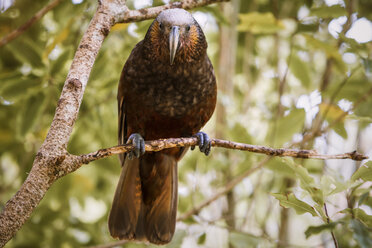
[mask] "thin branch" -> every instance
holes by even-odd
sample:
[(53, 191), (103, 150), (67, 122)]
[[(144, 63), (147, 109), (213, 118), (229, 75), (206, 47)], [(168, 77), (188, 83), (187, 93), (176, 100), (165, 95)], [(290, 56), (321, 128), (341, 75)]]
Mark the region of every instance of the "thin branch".
[(63, 1), (61, 0), (54, 0), (48, 4), (40, 10), (25, 23), (21, 26), (14, 30), (10, 33), (1, 38), (0, 43), (0, 47), (4, 46), (5, 45), (11, 41), (15, 39), (22, 34), (36, 22), (42, 18), (45, 14), (54, 8)]
[[(271, 156), (290, 157), (298, 158), (315, 159), (327, 160), (328, 159), (350, 159), (360, 161), (368, 158), (368, 157), (355, 151), (347, 153), (330, 155), (320, 154), (313, 150), (300, 150), (294, 149), (276, 148), (240, 143), (225, 140), (215, 139), (211, 139), (211, 145), (214, 147), (218, 147), (264, 154)], [(197, 138), (193, 137), (188, 138), (174, 138), (154, 140), (145, 142), (145, 150), (149, 152), (155, 152), (170, 148), (190, 146), (194, 146), (198, 144)], [(117, 154), (125, 153), (130, 151), (134, 148), (131, 144), (127, 144), (98, 150), (98, 151), (79, 156), (79, 159), (82, 163), (86, 164), (96, 160), (104, 158)]]
[[(331, 233), (332, 237), (335, 247), (336, 248), (340, 247), (338, 245), (338, 244), (337, 240), (333, 231), (331, 229)], [(328, 224), (330, 223), (330, 219), (329, 217), (326, 203), (324, 203), (324, 206), (325, 214), (327, 218), (327, 222)]]
[(137, 22), (145, 20), (154, 18), (162, 11), (166, 9), (176, 8), (191, 9), (220, 2), (227, 2), (231, 0), (185, 0), (183, 1), (172, 2), (170, 3), (165, 5), (154, 7), (147, 8), (136, 10), (131, 10), (126, 13), (118, 19), (118, 22), (124, 23), (133, 22)]

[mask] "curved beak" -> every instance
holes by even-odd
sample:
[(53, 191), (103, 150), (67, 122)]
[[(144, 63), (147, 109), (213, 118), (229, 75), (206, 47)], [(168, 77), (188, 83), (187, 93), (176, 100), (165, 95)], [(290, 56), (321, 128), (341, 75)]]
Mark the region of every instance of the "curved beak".
[(171, 31), (169, 36), (169, 40), (170, 58), (170, 64), (172, 65), (174, 61), (175, 56), (177, 51), (179, 40), (179, 27), (177, 26), (172, 26)]

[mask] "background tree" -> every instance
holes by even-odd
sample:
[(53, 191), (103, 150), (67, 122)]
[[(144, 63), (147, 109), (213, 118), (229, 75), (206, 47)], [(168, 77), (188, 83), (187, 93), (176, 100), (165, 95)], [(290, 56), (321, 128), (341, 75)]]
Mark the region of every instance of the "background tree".
[[(214, 118), (205, 129), (210, 136), (246, 143), (284, 147), (315, 149), (324, 153), (340, 153), (356, 150), (371, 156), (372, 81), (371, 66), (372, 6), (369, 0), (332, 1), (294, 1), (258, 0), (244, 1), (234, 0), (229, 3), (209, 6), (192, 10), (205, 31), (209, 44), (208, 51), (216, 70), (219, 84), (219, 104)], [(371, 247), (372, 209), (371, 183), (372, 179), (372, 163), (367, 161), (282, 159), (277, 157), (269, 159), (264, 155), (214, 148), (209, 158), (190, 151), (179, 167), (179, 220), (176, 234), (170, 246), (243, 247), (275, 247), (320, 246), (333, 247), (336, 239), (340, 247)], [(0, 205), (4, 205), (19, 188), (27, 176), (35, 156), (49, 129), (64, 81), (74, 54), (96, 8), (96, 1), (74, 1), (62, 1), (17, 38), (0, 47)], [(107, 218), (120, 168), (116, 156), (96, 162), (62, 178), (53, 185), (29, 220), (9, 243), (7, 247), (70, 247), (98, 245), (112, 242), (107, 229)], [(103, 44), (94, 65), (68, 148), (71, 154), (83, 154), (116, 144), (116, 91), (121, 69), (132, 48), (144, 35), (151, 21), (127, 24), (116, 24)], [(0, 36), (4, 36), (23, 24), (49, 3), (40, 0), (32, 4), (19, 0), (2, 2), (11, 4), (9, 8), (4, 3), (0, 19)], [(133, 9), (164, 4), (156, 1), (127, 1), (128, 7)], [(125, 244), (129, 247), (143, 244)]]

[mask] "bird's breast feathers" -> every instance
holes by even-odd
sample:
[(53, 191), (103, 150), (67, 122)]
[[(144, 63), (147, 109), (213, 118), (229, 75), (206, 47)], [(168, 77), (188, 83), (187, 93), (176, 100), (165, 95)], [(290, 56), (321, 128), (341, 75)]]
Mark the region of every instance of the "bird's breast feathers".
[(160, 114), (168, 116), (181, 117), (187, 113), (191, 109), (195, 106), (204, 107), (203, 102), (207, 99), (216, 94), (215, 79), (212, 66), (208, 58), (205, 56), (205, 62), (195, 65), (179, 65), (171, 66), (167, 64), (160, 64), (136, 63), (138, 66), (130, 66), (125, 72), (125, 78), (128, 86), (124, 88), (130, 91), (130, 95), (136, 95), (143, 107), (153, 109)]

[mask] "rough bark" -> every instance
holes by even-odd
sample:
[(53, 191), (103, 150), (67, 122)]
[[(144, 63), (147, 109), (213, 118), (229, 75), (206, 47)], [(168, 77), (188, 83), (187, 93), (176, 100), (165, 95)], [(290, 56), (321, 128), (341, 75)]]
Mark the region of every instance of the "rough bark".
[[(323, 160), (330, 159), (350, 159), (360, 161), (368, 158), (368, 157), (355, 151), (347, 153), (330, 155), (324, 154), (320, 154), (313, 150), (304, 150), (280, 148), (275, 148), (241, 143), (218, 139), (211, 139), (211, 146), (216, 147), (259, 153), (271, 156), (289, 157), (311, 159), (319, 159)], [(133, 148), (132, 144), (127, 144), (98, 150), (98, 151), (83, 155), (75, 156), (70, 155), (69, 157), (73, 157), (75, 162), (79, 164), (86, 164), (96, 160), (108, 157), (113, 155), (130, 152)], [(194, 146), (198, 144), (197, 138), (193, 137), (187, 138), (174, 138), (154, 140), (145, 142), (145, 151), (159, 151), (170, 148), (190, 146)]]

